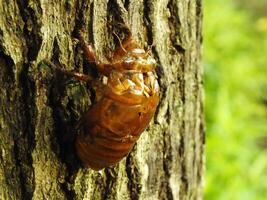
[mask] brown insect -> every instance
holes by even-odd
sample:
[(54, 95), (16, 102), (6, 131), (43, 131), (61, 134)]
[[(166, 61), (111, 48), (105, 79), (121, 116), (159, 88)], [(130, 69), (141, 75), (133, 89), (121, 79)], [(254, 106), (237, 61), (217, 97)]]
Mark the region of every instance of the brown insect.
[(159, 101), (159, 87), (156, 77), (155, 68), (156, 62), (151, 56), (149, 50), (147, 52), (138, 45), (129, 31), (129, 36), (121, 42), (119, 47), (113, 53), (112, 60), (108, 63), (102, 63), (96, 57), (92, 46), (87, 44), (81, 36), (79, 38), (85, 58), (91, 63), (95, 63), (98, 73), (102, 77), (102, 81), (96, 80), (86, 75), (82, 74), (69, 72), (69, 74), (80, 80), (91, 81), (95, 88), (96, 98), (94, 103), (81, 119), (78, 125), (79, 133), (76, 138), (75, 144), (78, 157), (87, 166), (95, 170), (99, 170), (116, 164), (129, 153), (140, 136), (142, 132), (146, 129), (154, 114)]

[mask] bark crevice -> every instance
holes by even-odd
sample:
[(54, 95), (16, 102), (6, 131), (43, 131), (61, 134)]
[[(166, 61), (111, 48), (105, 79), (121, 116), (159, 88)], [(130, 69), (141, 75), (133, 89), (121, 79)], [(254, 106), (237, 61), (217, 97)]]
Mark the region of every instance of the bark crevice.
[(140, 199), (140, 194), (142, 187), (140, 184), (140, 176), (141, 176), (139, 171), (137, 167), (134, 162), (133, 158), (130, 154), (126, 159), (126, 170), (128, 181), (128, 188), (130, 192), (130, 195), (131, 199), (136, 199), (136, 200)]

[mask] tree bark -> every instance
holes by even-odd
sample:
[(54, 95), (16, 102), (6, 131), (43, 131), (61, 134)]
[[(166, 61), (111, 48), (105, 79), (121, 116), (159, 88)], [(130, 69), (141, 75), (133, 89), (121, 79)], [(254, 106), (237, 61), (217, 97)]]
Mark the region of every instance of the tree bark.
[[(202, 70), (200, 65), (201, 43), (201, 27), (202, 15), (201, 0), (178, 1), (174, 0), (74, 0), (57, 1), (51, 0), (0, 0), (0, 153), (0, 199), (122, 199), (140, 199), (144, 200), (167, 199), (202, 199), (203, 159), (204, 139), (202, 97)], [(97, 172), (83, 167), (76, 158), (73, 143), (75, 124), (83, 113), (90, 107), (93, 94), (87, 89), (88, 85), (62, 76), (43, 64), (42, 60), (47, 59), (60, 62), (66, 69), (89, 73), (93, 73), (85, 66), (80, 48), (73, 36), (76, 30), (82, 28), (89, 41), (95, 46), (97, 56), (104, 61), (109, 58), (117, 40), (113, 33), (119, 30), (110, 21), (128, 24), (136, 40), (146, 49), (152, 44), (152, 54), (158, 63), (157, 72), (161, 89), (161, 99), (154, 120), (138, 141), (132, 152), (117, 165)]]

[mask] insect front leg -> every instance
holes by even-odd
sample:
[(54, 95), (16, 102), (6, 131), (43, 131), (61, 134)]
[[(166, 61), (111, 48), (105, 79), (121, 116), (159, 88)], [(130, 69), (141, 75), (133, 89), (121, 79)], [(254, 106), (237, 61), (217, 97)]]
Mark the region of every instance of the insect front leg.
[(83, 53), (85, 57), (88, 62), (94, 64), (99, 74), (100, 73), (102, 75), (108, 76), (114, 68), (114, 66), (110, 63), (104, 63), (100, 61), (98, 61), (100, 60), (96, 57), (94, 48), (92, 45), (88, 44), (84, 38), (81, 34), (81, 32), (79, 32), (79, 34), (78, 38), (80, 42), (83, 52)]
[(89, 63), (95, 63), (93, 64), (97, 65), (99, 64), (99, 60), (97, 58), (95, 54), (95, 51), (92, 45), (88, 44), (86, 40), (84, 38), (81, 33), (81, 30), (78, 35), (78, 38), (82, 48), (83, 52), (83, 53), (85, 57)]
[(59, 66), (48, 60), (44, 60), (43, 62), (47, 65), (51, 67), (55, 70), (61, 73), (70, 77), (72, 77), (76, 79), (76, 80), (88, 82), (88, 81), (92, 81), (93, 79), (94, 78), (90, 76), (85, 74), (80, 73), (67, 70)]

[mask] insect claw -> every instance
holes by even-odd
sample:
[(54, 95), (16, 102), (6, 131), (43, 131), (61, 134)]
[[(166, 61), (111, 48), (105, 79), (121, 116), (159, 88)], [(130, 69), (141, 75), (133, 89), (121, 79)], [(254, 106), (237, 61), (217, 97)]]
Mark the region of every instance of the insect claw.
[(126, 50), (123, 46), (121, 40), (118, 35), (114, 32), (113, 33), (117, 38), (120, 44), (121, 49), (126, 53), (128, 52)]
[(61, 67), (60, 67), (52, 62), (46, 59), (44, 59), (43, 62), (45, 64), (48, 66), (49, 66), (53, 69), (63, 74), (68, 76), (73, 77), (78, 80), (87, 82), (92, 80), (92, 77), (88, 75), (84, 74), (71, 71), (69, 71)]

